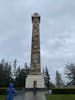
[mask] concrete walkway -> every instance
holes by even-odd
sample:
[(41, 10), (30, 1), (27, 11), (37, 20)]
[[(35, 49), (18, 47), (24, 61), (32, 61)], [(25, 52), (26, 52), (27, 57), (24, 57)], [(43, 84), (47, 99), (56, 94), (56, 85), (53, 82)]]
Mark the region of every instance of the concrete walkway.
[(46, 100), (45, 96), (45, 92), (35, 92), (37, 93), (30, 92), (26, 92), (22, 94), (20, 94), (14, 97), (14, 100)]

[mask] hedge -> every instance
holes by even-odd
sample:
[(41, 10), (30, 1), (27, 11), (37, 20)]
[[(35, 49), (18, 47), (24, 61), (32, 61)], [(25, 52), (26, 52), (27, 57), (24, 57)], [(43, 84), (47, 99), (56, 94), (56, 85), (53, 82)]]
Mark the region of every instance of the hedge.
[(0, 88), (0, 95), (6, 95), (6, 88)]
[(73, 89), (69, 88), (58, 88), (56, 89), (52, 89), (52, 94), (75, 94), (75, 87), (74, 89), (72, 88)]
[[(6, 95), (7, 93), (7, 88), (9, 87), (0, 87), (0, 95)], [(16, 90), (22, 90), (24, 88), (20, 87), (16, 87)]]

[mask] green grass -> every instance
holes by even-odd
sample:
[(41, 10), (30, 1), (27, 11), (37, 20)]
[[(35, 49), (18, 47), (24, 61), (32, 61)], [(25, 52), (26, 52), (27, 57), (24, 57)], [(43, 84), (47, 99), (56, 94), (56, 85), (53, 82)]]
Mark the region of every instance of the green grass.
[(7, 96), (3, 95), (0, 95), (0, 100), (5, 100), (5, 97)]
[(52, 95), (54, 94), (47, 94), (46, 96), (47, 100), (75, 100), (75, 94), (71, 95), (72, 94), (63, 94), (65, 95), (58, 94)]

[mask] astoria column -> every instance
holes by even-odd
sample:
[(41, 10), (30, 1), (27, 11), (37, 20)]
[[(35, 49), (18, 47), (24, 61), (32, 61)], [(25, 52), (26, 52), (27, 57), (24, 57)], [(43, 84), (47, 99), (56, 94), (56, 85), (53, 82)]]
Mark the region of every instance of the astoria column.
[(41, 88), (45, 88), (45, 85), (44, 78), (41, 72), (40, 56), (40, 17), (38, 13), (34, 13), (32, 16), (32, 37), (31, 52), (31, 58), (30, 67), (30, 71), (28, 75), (27, 74), (26, 83), (26, 87), (25, 85), (26, 89), (38, 88), (41, 89)]
[(32, 39), (31, 52), (31, 63), (30, 70), (30, 74), (40, 74), (41, 72), (40, 59), (40, 26), (39, 28), (40, 21), (40, 17), (38, 13), (34, 13), (32, 17)]

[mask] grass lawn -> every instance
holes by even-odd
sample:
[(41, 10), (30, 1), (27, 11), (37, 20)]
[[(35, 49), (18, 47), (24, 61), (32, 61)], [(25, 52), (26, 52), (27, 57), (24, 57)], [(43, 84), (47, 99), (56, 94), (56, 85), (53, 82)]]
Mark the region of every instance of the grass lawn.
[(75, 100), (75, 94), (71, 95), (72, 94), (67, 94), (63, 95), (59, 94), (52, 95), (54, 94), (47, 94), (46, 96), (47, 100)]
[(5, 97), (7, 96), (3, 95), (0, 95), (0, 100), (5, 100)]

